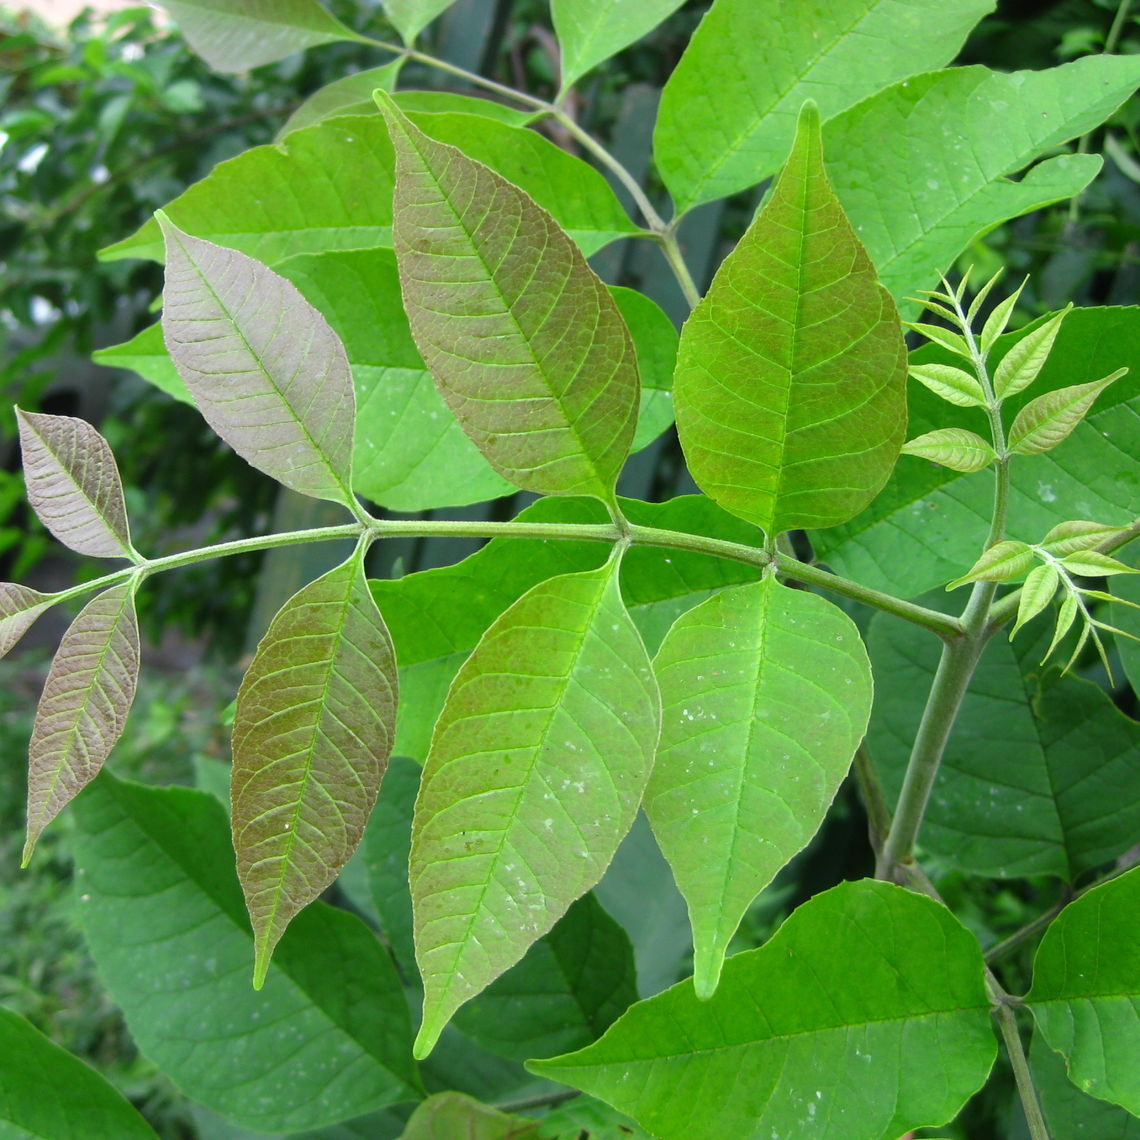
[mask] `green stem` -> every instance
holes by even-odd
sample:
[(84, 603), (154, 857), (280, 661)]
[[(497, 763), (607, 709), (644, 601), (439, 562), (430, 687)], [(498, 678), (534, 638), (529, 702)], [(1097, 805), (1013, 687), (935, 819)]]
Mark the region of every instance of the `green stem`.
[[(49, 596), (53, 603), (64, 602), (115, 584), (138, 572), (148, 575), (214, 558), (290, 545), (356, 538), (370, 531), (370, 541), (394, 537), (532, 538), (638, 544), (710, 555), (744, 563), (762, 569), (772, 561), (772, 555), (759, 548), (708, 537), (624, 523), (589, 524), (477, 521), (369, 519), (365, 522), (287, 532), (236, 540), (152, 559), (110, 573)], [(789, 577), (865, 603), (919, 625), (949, 640), (957, 639), (963, 631), (957, 619), (868, 588), (782, 554), (776, 558), (779, 570)]]
[(1001, 1034), (1014, 1071), (1015, 1079), (1032, 1140), (1050, 1140), (1050, 1135), (1042, 1113), (1017, 1024), (1015, 1012), (1007, 1001), (1003, 1000), (998, 1003), (996, 1016)]
[(870, 757), (866, 750), (865, 745), (861, 744), (855, 753), (853, 770), (863, 804), (868, 817), (868, 828), (872, 849), (876, 855), (881, 851), (891, 826), (891, 814)]
[(991, 964), (1001, 959), (1048, 927), (1074, 897), (1071, 893), (1067, 893), (1046, 911), (1005, 939), (991, 947), (985, 954), (986, 964)]
[(689, 271), (679, 244), (674, 227), (671, 225), (657, 235), (667, 262), (670, 266), (690, 308), (694, 308), (702, 297)]

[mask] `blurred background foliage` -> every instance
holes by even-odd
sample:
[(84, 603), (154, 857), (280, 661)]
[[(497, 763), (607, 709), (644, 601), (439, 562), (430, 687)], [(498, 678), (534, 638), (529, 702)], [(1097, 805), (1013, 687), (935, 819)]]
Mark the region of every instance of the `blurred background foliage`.
[[(55, 30), (0, 4), (0, 379), (4, 405), (82, 416), (98, 423), (119, 457), (139, 548), (156, 553), (268, 529), (280, 515), (276, 485), (233, 457), (193, 411), (132, 376), (91, 365), (92, 350), (124, 341), (151, 322), (162, 270), (152, 263), (96, 260), (97, 249), (133, 231), (151, 213), (226, 158), (269, 140), (307, 94), (335, 79), (384, 61), (363, 45), (332, 44), (237, 77), (215, 74), (145, 7), (127, 9), (102, 22), (83, 14), (66, 30)], [(72, 917), (65, 827), (48, 832), (32, 872), (16, 873), (24, 813), (21, 770), (34, 704), (61, 621), (39, 632), (39, 646), (0, 664), (0, 746), (12, 759), (0, 801), (0, 1000), (109, 1076), (167, 1138), (229, 1137), (203, 1121), (138, 1054), (94, 975)], [(186, 782), (228, 757), (223, 710), (233, 695), (239, 658), (252, 644), (247, 621), (258, 595), (259, 555), (198, 566), (164, 578), (162, 591), (144, 591), (143, 626), (152, 645), (127, 736), (114, 755), (118, 772), (159, 783)], [(977, 240), (956, 268), (984, 279), (1003, 264), (1007, 291), (1031, 274), (1015, 324), (1073, 301), (1078, 305), (1131, 304), (1140, 296), (1140, 106), (1133, 100), (1080, 148), (1107, 154), (1103, 172), (1082, 198), (1020, 219)], [(1042, 68), (1099, 51), (1140, 52), (1140, 23), (1128, 0), (1003, 0), (969, 41), (959, 61), (1005, 70)], [(583, 82), (570, 107), (661, 198), (650, 165), (651, 128), (658, 95), (709, 1), (689, 0), (668, 22)], [(547, 98), (557, 87), (557, 59), (546, 0), (459, 0), (425, 35), (423, 47), (452, 62)], [(862, 806), (848, 787), (815, 841), (759, 900), (732, 948), (761, 944), (799, 901), (841, 879), (870, 873)], [(57, 589), (85, 570), (50, 540), (25, 506), (11, 414), (0, 418), (0, 577)], [(948, 873), (939, 885), (985, 945), (992, 945), (1050, 905), (1050, 884), (981, 882)], [(681, 231), (695, 276), (703, 285), (752, 217), (758, 191), (695, 210)], [(646, 243), (620, 243), (593, 258), (604, 278), (643, 289), (680, 322), (685, 305)], [(990, 1088), (945, 1135), (996, 1140), (1018, 1136), (1011, 1081)], [(665, 439), (639, 458), (631, 494), (661, 499), (691, 488), (675, 440)], [(371, 36), (395, 41), (378, 0), (324, 0), (338, 19)], [(403, 547), (384, 573), (421, 569), (457, 555), (445, 542), (426, 540)], [(437, 74), (408, 66), (402, 86), (437, 86)], [(491, 508), (499, 518), (515, 513), (515, 502)]]

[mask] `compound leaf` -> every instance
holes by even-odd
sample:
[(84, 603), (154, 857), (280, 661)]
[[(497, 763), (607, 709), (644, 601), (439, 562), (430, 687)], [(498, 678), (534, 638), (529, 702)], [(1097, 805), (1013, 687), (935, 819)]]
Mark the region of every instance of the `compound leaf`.
[(789, 4), (776, 0), (716, 0), (697, 30), (664, 89), (654, 141), (656, 160), (680, 212), (755, 184), (776, 171), (794, 132), (795, 118), (805, 99), (815, 99), (825, 120), (905, 76), (947, 65), (957, 54), (972, 26), (993, 8), (992, 0), (962, 0), (950, 5), (931, 0), (838, 0), (825, 4)]
[(0, 659), (14, 647), (35, 621), (52, 603), (48, 597), (29, 587), (16, 583), (0, 582)]
[(119, 1140), (157, 1140), (157, 1134), (119, 1091), (76, 1057), (56, 1045), (16, 1013), (0, 1007), (0, 1111), (0, 1132), (7, 1136), (48, 1138), (113, 1137)]
[(845, 521), (868, 504), (888, 478), (905, 433), (906, 350), (897, 313), (829, 187), (822, 163), (818, 110), (805, 105), (791, 156), (758, 217), (719, 269), (706, 297), (699, 303), (682, 330), (674, 392), (678, 431), (695, 481), (721, 506), (761, 527), (771, 538), (789, 528), (830, 526)]
[(216, 70), (224, 72), (247, 71), (316, 45), (341, 41), (367, 41), (335, 18), (315, 0), (163, 0), (163, 6), (174, 20), (192, 48)]
[(1032, 988), (1025, 999), (1046, 1042), (1066, 1058), (1069, 1077), (1084, 1092), (1123, 1107), (1136, 1116), (1140, 1113), (1140, 941), (1136, 937), (1136, 916), (1140, 911), (1140, 869), (1134, 869), (1091, 890), (1067, 906), (1046, 931), (1034, 960)]
[(255, 934), (255, 987), (263, 982), (272, 951), (291, 919), (333, 881), (355, 850), (378, 792), (394, 735), (397, 684), (392, 642), (363, 576), (363, 549), (349, 560), (302, 589), (280, 609), (259, 647), (238, 692), (233, 732), (232, 823), (238, 870)]
[[(1021, 535), (1043, 535), (1067, 517), (1093, 519), (1118, 527), (1130, 525), (1136, 515), (1135, 455), (1140, 454), (1140, 307), (1073, 309), (1059, 331), (1054, 349), (1034, 384), (1033, 391), (1043, 392), (1103, 376), (1122, 365), (1130, 366), (1130, 374), (1109, 387), (1060, 449), (1018, 459), (1011, 467), (1010, 516)], [(812, 535), (816, 555), (839, 573), (898, 596), (915, 597), (959, 576), (983, 548), (992, 516), (993, 480), (926, 464), (899, 462), (881, 496), (848, 524)], [(977, 427), (978, 412), (949, 406), (919, 385), (910, 385), (910, 427), (916, 433), (950, 426)], [(990, 358), (994, 364), (1029, 330), (1020, 330), (999, 339)], [(929, 345), (918, 352), (918, 362), (950, 360), (942, 350)], [(1007, 401), (1011, 413), (1028, 392)]]
[(821, 597), (780, 585), (771, 575), (761, 581), (721, 591), (681, 616), (668, 633), (654, 662), (662, 699), (662, 736), (644, 804), (659, 845), (688, 904), (694, 937), (694, 985), (699, 999), (712, 996), (729, 943), (751, 901), (814, 835), (848, 769), (869, 720), (872, 687), (870, 665), (856, 627), (842, 611)]
[(410, 864), (417, 958), (425, 986), (424, 1018), (416, 1044), (417, 1056), (426, 1055), (454, 1011), (522, 957), (575, 900), (598, 882), (634, 819), (649, 774), (659, 730), (659, 699), (646, 652), (620, 598), (616, 556), (598, 570), (557, 577), (528, 591), (492, 624), (454, 680), (435, 730), (416, 805)]
[(165, 342), (182, 378), (209, 425), (249, 463), (295, 491), (356, 507), (350, 484), (355, 402), (352, 378), (344, 348), (324, 318), (290, 282), (247, 255), (183, 233), (162, 215), (160, 220), (168, 245), (163, 317)]
[(63, 544), (80, 553), (100, 557), (136, 558), (131, 543), (120, 476), (109, 444), (94, 427), (78, 418), (17, 411), (23, 464), (28, 499), (42, 523)]
[(358, 917), (318, 902), (299, 915), (278, 945), (264, 988), (255, 992), (248, 983), (252, 935), (239, 886), (224, 808), (209, 793), (183, 788), (157, 788), (119, 781), (105, 771), (76, 802), (74, 839), (79, 917), (93, 958), (139, 1049), (190, 1098), (224, 1115), (232, 1125), (262, 1132), (291, 1133), (323, 1126), (423, 1095), (410, 1054), (411, 1030), (402, 985), (382, 944)]
[[(927, 898), (881, 882), (844, 883), (800, 906), (763, 947), (729, 958), (717, 993), (707, 1002), (698, 1001), (689, 981), (631, 1007), (599, 1041), (576, 1053), (528, 1065), (534, 1073), (573, 1085), (614, 1105), (658, 1136), (691, 1140), (768, 1140), (772, 1136), (811, 1136), (817, 1140), (893, 1140), (915, 1126), (947, 1122), (986, 1078), (996, 1053), (977, 942), (945, 907)], [(851, 985), (854, 967), (860, 984)]]
[(648, 34), (682, 4), (684, 0), (640, 0), (635, 5), (619, 0), (552, 0), (551, 7), (553, 22), (561, 53), (561, 90), (563, 94), (596, 65)]
[(27, 836), (21, 864), (28, 865), (39, 836), (55, 816), (96, 776), (122, 733), (135, 691), (139, 668), (139, 632), (134, 602), (135, 580), (106, 589), (86, 605), (66, 632), (53, 659), (36, 714), (29, 749)]
[(587, 494), (612, 504), (615, 479), (627, 456), (634, 433), (639, 384), (635, 348), (615, 302), (574, 245), (551, 218), (524, 193), (490, 169), (424, 134), (389, 102), (384, 106), (397, 154), (395, 242), (406, 310), (419, 350), (461, 426), (502, 476), (520, 488), (548, 494)]

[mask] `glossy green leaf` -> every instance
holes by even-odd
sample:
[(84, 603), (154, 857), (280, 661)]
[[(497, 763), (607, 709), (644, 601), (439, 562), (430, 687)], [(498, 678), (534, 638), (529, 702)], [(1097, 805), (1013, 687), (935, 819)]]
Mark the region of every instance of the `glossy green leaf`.
[(426, 1055), (454, 1011), (517, 961), (578, 898), (598, 882), (635, 817), (651, 767), (660, 725), (659, 699), (645, 649), (620, 599), (616, 557), (597, 570), (554, 578), (531, 589), (494, 622), (456, 676), (435, 729), (416, 806), (410, 863), (417, 958), (425, 985), (424, 1018), (416, 1044), (416, 1055)]
[(0, 582), (0, 659), (16, 645), (42, 612), (51, 605), (51, 601), (42, 593), (17, 583)]
[(947, 590), (955, 589), (968, 582), (977, 581), (1005, 582), (1015, 580), (1031, 569), (1035, 560), (1032, 548), (1026, 543), (1014, 540), (1002, 540), (985, 550), (967, 573), (947, 584)]
[[(221, 164), (165, 207), (169, 217), (183, 230), (250, 255), (273, 267), (294, 254), (392, 246), (394, 157), (388, 131), (373, 101), (365, 114), (341, 114), (291, 132), (277, 144), (255, 147)], [(484, 100), (427, 99), (432, 93), (403, 93), (395, 98), (400, 106), (433, 108), (431, 113), (410, 112), (414, 121), (431, 136), (462, 143), (463, 151), (526, 191), (560, 223), (588, 255), (621, 236), (639, 233), (598, 171), (531, 130), (523, 129), (501, 109), (472, 115), (472, 109), (496, 106)], [(157, 223), (151, 220), (131, 236), (102, 250), (103, 258), (142, 257), (162, 261), (163, 241)]]
[(376, 797), (392, 746), (397, 699), (396, 663), (390, 637), (366, 583), (362, 547), (352, 558), (299, 591), (279, 611), (261, 642), (239, 690), (233, 727), (232, 824), (238, 871), (255, 933), (255, 987), (261, 988), (273, 949), (293, 917), (330, 885), (355, 850)]
[[(1025, 285), (1029, 281), (1027, 276), (1016, 290), (997, 304), (987, 318), (978, 337), (978, 342), (983, 354), (987, 355), (994, 342), (1004, 333)], [(967, 314), (971, 325), (980, 306), (979, 297), (983, 298), (997, 278), (995, 276), (972, 302)]]
[(1140, 1116), (1140, 941), (1136, 937), (1136, 917), (1140, 910), (1140, 869), (1134, 869), (1086, 893), (1069, 905), (1046, 931), (1034, 959), (1032, 988), (1025, 999), (1046, 1042), (1066, 1058), (1068, 1075), (1081, 1090)]
[(809, 1136), (823, 1140), (894, 1140), (913, 1127), (947, 1122), (986, 1078), (996, 1053), (977, 942), (944, 907), (925, 897), (879, 882), (844, 883), (800, 906), (762, 948), (729, 958), (718, 992), (707, 1002), (698, 1001), (689, 982), (632, 1007), (600, 1041), (576, 1053), (530, 1065), (531, 1070), (606, 1099), (663, 1140), (768, 1140), (772, 1136)]
[[(1041, 874), (1056, 875), (1068, 881), (1119, 856), (1133, 845), (1140, 830), (1140, 731), (1097, 685), (1039, 667), (1049, 635), (1044, 621), (1035, 636), (1029, 630), (1013, 642), (994, 637), (980, 661), (957, 718), (928, 806), (919, 840), (923, 850), (966, 872), (1004, 878)], [(938, 643), (926, 632), (891, 618), (874, 618), (867, 641), (875, 677), (890, 678), (890, 685), (878, 691), (867, 738), (867, 746), (890, 803), (894, 803), (939, 657)]]
[[(1101, 168), (1100, 156), (1077, 154), (1048, 158), (1013, 181), (1008, 177), (1064, 142), (1096, 127), (1132, 94), (1140, 80), (1140, 57), (1093, 56), (1052, 69), (1001, 74), (979, 67), (960, 67), (913, 77), (865, 100), (829, 123), (825, 131), (829, 175), (838, 196), (885, 284), (908, 316), (917, 310), (900, 300), (930, 286), (972, 239), (1003, 221), (1081, 192)], [(898, 195), (905, 195), (906, 209), (898, 209)]]
[(105, 1137), (117, 1140), (157, 1140), (157, 1134), (121, 1093), (84, 1063), (55, 1044), (16, 1013), (0, 1007), (0, 1134), (13, 1140), (40, 1138), (47, 1140), (100, 1140)]
[[(1136, 516), (1140, 477), (1135, 460), (1140, 446), (1140, 308), (1077, 308), (1063, 322), (1054, 349), (1031, 390), (1040, 393), (1098, 378), (1125, 364), (1132, 371), (1105, 391), (1087, 417), (1057, 451), (1022, 458), (1011, 464), (1010, 518), (1019, 537), (1043, 535), (1066, 518), (1096, 519), (1107, 525), (1128, 526)], [(909, 462), (898, 464), (882, 495), (866, 510), (845, 525), (812, 535), (817, 557), (839, 573), (872, 587), (904, 597), (915, 597), (958, 577), (984, 547), (993, 511), (992, 477), (963, 475), (944, 468)], [(917, 433), (952, 426), (978, 430), (979, 412), (951, 407), (916, 384), (909, 391), (911, 432)], [(950, 357), (937, 348), (923, 348), (917, 355), (918, 362), (950, 362)], [(999, 340), (991, 364), (1025, 333), (1021, 330)], [(1013, 413), (1027, 392), (1008, 401), (1008, 414)]]
[(23, 469), (29, 503), (42, 523), (61, 543), (80, 553), (99, 557), (136, 558), (131, 542), (122, 485), (115, 460), (107, 441), (91, 424), (73, 417), (30, 413), (17, 409)]
[[(373, 581), (370, 585), (391, 630), (400, 666), (401, 703), (398, 716), (396, 752), (423, 760), (448, 687), (460, 665), (495, 618), (530, 588), (557, 574), (593, 569), (606, 560), (607, 548), (603, 543), (496, 538), (474, 555), (453, 566), (434, 569), (393, 581)], [(675, 618), (719, 587), (756, 579), (759, 569), (707, 555), (635, 546), (626, 553), (621, 570), (623, 595), (647, 647), (654, 650)], [(681, 496), (663, 505), (620, 499), (623, 512), (635, 524), (714, 536), (752, 547), (761, 542), (759, 532), (699, 496)], [(517, 521), (606, 524), (608, 516), (600, 504), (589, 500), (545, 499), (526, 508)]]
[(521, 1061), (583, 1047), (598, 1038), (638, 997), (631, 943), (623, 930), (606, 912), (591, 892), (573, 903), (555, 926), (529, 949), (523, 958), (456, 1014), (455, 1027), (493, 1053)]
[(126, 369), (136, 372), (157, 388), (178, 401), (192, 405), (194, 402), (165, 346), (160, 322), (144, 329), (124, 343), (99, 350), (92, 354), (92, 359), (97, 363), (109, 367)]
[(215, 71), (242, 72), (273, 62), (295, 52), (324, 43), (363, 39), (334, 17), (315, 0), (162, 0), (163, 5), (191, 46)]
[(952, 5), (930, 0), (835, 0), (827, 4), (788, 4), (778, 0), (717, 0), (700, 25), (664, 89), (654, 143), (658, 166), (680, 212), (755, 184), (775, 172), (788, 148), (800, 107), (806, 99), (815, 99), (825, 120), (905, 76), (947, 65), (955, 56), (973, 25), (994, 7), (991, 0), (960, 0)]
[(959, 428), (946, 428), (923, 434), (908, 441), (902, 446), (902, 453), (926, 459), (959, 472), (970, 473), (983, 470), (997, 459), (992, 445), (976, 433)]
[(372, 98), (374, 90), (381, 89), (391, 92), (395, 87), (403, 62), (401, 58), (390, 63), (345, 75), (322, 87), (304, 100), (290, 115), (278, 133), (277, 141), (293, 131), (311, 125), (338, 114), (355, 113), (370, 113), (375, 105)]
[(683, 0), (639, 0), (634, 5), (622, 0), (552, 0), (551, 12), (561, 55), (561, 91), (562, 95), (596, 65), (645, 36), (682, 5)]
[(189, 1096), (244, 1128), (290, 1133), (350, 1118), (421, 1094), (410, 1054), (411, 1032), (402, 988), (386, 952), (359, 918), (319, 903), (300, 914), (278, 946), (264, 989), (256, 993), (248, 983), (253, 940), (236, 875), (225, 811), (208, 793), (179, 788), (159, 789), (119, 781), (104, 773), (74, 805), (80, 920), (103, 982), (123, 1012), (138, 1048)]
[(456, 0), (382, 0), (385, 14), (407, 44), (411, 44), (423, 28), (453, 4)]
[(727, 947), (752, 900), (814, 835), (848, 770), (870, 715), (872, 684), (869, 660), (855, 625), (842, 611), (821, 597), (783, 586), (770, 575), (760, 581), (720, 592), (680, 617), (667, 635), (654, 662), (662, 699), (662, 735), (644, 806), (663, 853), (689, 906), (695, 944), (694, 979), (696, 996), (707, 999), (715, 991)]
[(509, 1115), (459, 1092), (449, 1091), (435, 1094), (418, 1105), (399, 1140), (505, 1140), (537, 1140), (536, 1122), (514, 1115)]
[(352, 378), (343, 346), (322, 315), (286, 280), (249, 256), (185, 234), (163, 219), (168, 248), (162, 324), (167, 349), (209, 426), (250, 464), (297, 492), (357, 507), (350, 485), (355, 406)]
[(1046, 1045), (1039, 1034), (1034, 1033), (1029, 1057), (1031, 1072), (1046, 1122), (1053, 1136), (1094, 1140), (1140, 1140), (1140, 1117), (1134, 1116), (1115, 1105), (1091, 1097), (1079, 1090), (1068, 1078), (1064, 1058)]
[(980, 383), (975, 376), (955, 366), (939, 364), (912, 364), (908, 370), (910, 376), (918, 380), (938, 396), (951, 403), (961, 406), (975, 406), (984, 407), (986, 402)]
[(964, 336), (959, 333), (947, 328), (922, 322), (906, 322), (906, 327), (918, 333), (928, 340), (939, 345), (954, 355), (968, 361), (973, 358)]
[(1097, 381), (1064, 388), (1036, 397), (1021, 409), (1009, 429), (1008, 444), (1010, 452), (1021, 455), (1032, 455), (1053, 449), (1067, 438), (1086, 415), (1098, 397), (1107, 387), (1126, 373), (1127, 368), (1122, 368)]
[(1062, 323), (1073, 307), (1069, 304), (1016, 342), (1001, 360), (994, 373), (993, 386), (995, 396), (1001, 401), (1027, 388), (1036, 378), (1053, 347)]
[(430, 139), (389, 103), (386, 113), (397, 154), (395, 242), (405, 306), (415, 340), (444, 397), (465, 431), (501, 475), (522, 489), (555, 494), (587, 494), (612, 504), (614, 482), (632, 443), (638, 399), (637, 359), (627, 328), (609, 293), (553, 219), (524, 193), (460, 151)]
[(133, 580), (105, 589), (86, 605), (63, 636), (53, 660), (36, 712), (29, 749), (27, 832), (21, 866), (28, 866), (40, 833), (70, 801), (96, 776), (123, 731), (135, 692), (139, 669), (139, 633), (134, 598), (137, 582)]
[(817, 110), (805, 105), (791, 156), (758, 217), (719, 269), (710, 288), (682, 329), (674, 393), (678, 431), (694, 480), (720, 505), (763, 528), (771, 540), (781, 531), (802, 527), (827, 527), (847, 520), (872, 500), (889, 475), (905, 435), (906, 350), (894, 304), (876, 280), (872, 266), (833, 195), (823, 170)]

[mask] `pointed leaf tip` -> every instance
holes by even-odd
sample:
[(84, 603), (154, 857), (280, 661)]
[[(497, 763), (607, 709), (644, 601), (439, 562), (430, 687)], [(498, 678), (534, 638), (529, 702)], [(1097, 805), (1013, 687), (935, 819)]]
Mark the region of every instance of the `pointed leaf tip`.
[(139, 668), (139, 634), (134, 602), (135, 580), (107, 589), (90, 601), (67, 630), (54, 657), (36, 713), (29, 750), (27, 835), (22, 864), (26, 865), (43, 830), (96, 775), (122, 733), (135, 691)]
[(350, 486), (355, 412), (355, 390), (344, 346), (321, 313), (286, 279), (250, 256), (183, 232), (161, 211), (155, 212), (166, 242), (167, 257), (162, 323), (166, 346), (182, 379), (205, 419), (219, 436), (253, 466), (300, 493), (345, 504), (354, 514), (358, 508)]
[(364, 579), (362, 549), (349, 560), (297, 592), (278, 612), (258, 648), (239, 690), (233, 728), (232, 827), (238, 870), (255, 936), (254, 988), (261, 988), (275, 946), (293, 917), (331, 883), (356, 849), (376, 798), (393, 741), (397, 692), (395, 658), (390, 637)]

